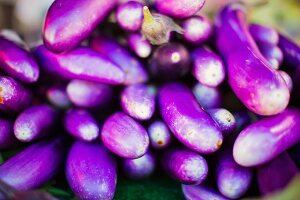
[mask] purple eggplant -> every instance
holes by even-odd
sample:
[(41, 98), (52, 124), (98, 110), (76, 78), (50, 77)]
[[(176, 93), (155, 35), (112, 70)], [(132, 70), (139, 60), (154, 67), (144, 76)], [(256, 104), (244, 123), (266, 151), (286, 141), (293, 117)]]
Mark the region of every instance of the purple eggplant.
[(124, 48), (119, 44), (113, 40), (107, 37), (102, 36), (98, 36), (93, 38), (90, 45), (95, 51), (99, 52), (107, 57), (111, 60), (125, 72), (125, 79), (124, 84), (133, 84), (146, 82), (148, 79), (148, 75), (141, 62), (132, 55)]
[(46, 92), (46, 95), (49, 102), (53, 105), (58, 108), (64, 109), (70, 107), (71, 103), (69, 98), (64, 87), (54, 86), (53, 87), (49, 87)]
[(296, 43), (286, 37), (282, 35), (280, 35), (279, 40), (279, 44), (278, 44), (281, 49), (282, 53), (283, 51), (284, 59), (285, 63), (286, 63), (293, 68), (297, 68), (296, 69), (300, 67), (300, 46)]
[(16, 43), (0, 35), (0, 66), (2, 70), (3, 70), (9, 75), (23, 82), (28, 83), (32, 83), (37, 81), (39, 77), (39, 67), (35, 60), (34, 59), (30, 54), (29, 52), (24, 49)]
[(193, 92), (197, 100), (201, 106), (205, 109), (216, 108), (221, 106), (221, 93), (219, 89), (215, 87), (209, 87), (204, 85), (200, 83), (196, 83), (193, 88)]
[(135, 1), (129, 1), (119, 5), (116, 12), (116, 18), (118, 25), (126, 31), (137, 31), (140, 29), (143, 19), (143, 4), (139, 2)]
[(224, 81), (226, 72), (225, 71), (225, 67), (221, 58), (216, 54), (207, 48), (197, 48), (197, 49), (193, 51), (192, 55), (193, 61), (193, 68), (192, 73), (193, 75), (201, 84), (212, 87), (215, 87), (219, 85)]
[(259, 50), (260, 50), (262, 54), (271, 65), (274, 69), (278, 69), (281, 65), (283, 61), (283, 54), (281, 50), (278, 46), (272, 44), (262, 43), (260, 44), (259, 45)]
[(109, 151), (99, 144), (95, 144), (85, 143), (77, 141), (72, 146), (69, 152), (68, 157), (66, 163), (65, 171), (68, 182), (73, 192), (81, 199), (86, 200), (90, 200), (105, 199), (109, 200), (113, 199), (116, 187), (117, 179), (117, 167), (115, 159), (109, 152)]
[(185, 199), (188, 200), (229, 200), (229, 199), (223, 196), (216, 191), (209, 187), (200, 185), (195, 186), (193, 185), (186, 185), (182, 184), (182, 191)]
[(260, 120), (250, 125), (240, 132), (235, 142), (233, 149), (233, 153), (235, 161), (239, 164), (247, 167), (260, 165), (265, 163), (271, 160), (283, 152), (290, 147), (297, 143), (300, 139), (300, 111), (297, 109), (287, 109), (280, 114), (271, 117)]
[(286, 187), (299, 171), (299, 170), (294, 162), (287, 153), (283, 153), (271, 161), (262, 166), (258, 167), (257, 170), (257, 179), (260, 192), (264, 195), (280, 191), (281, 190)]
[(56, 173), (63, 161), (64, 157), (65, 146), (66, 146), (63, 138), (57, 138), (53, 140), (36, 143), (28, 147), (19, 153), (15, 155), (3, 163), (0, 167), (0, 179), (16, 189), (20, 190), (24, 190), (33, 189), (38, 187), (49, 181)]
[(222, 153), (219, 160), (217, 164), (216, 174), (217, 184), (219, 190), (224, 196), (229, 198), (231, 199), (235, 199), (239, 198), (246, 193), (246, 192), (250, 186), (252, 179), (253, 174), (252, 169), (240, 166), (234, 160), (231, 152), (227, 151)]
[(16, 143), (17, 141), (14, 135), (13, 130), (13, 122), (9, 120), (2, 118), (0, 118), (0, 149), (4, 149), (10, 147)]
[(184, 21), (182, 25), (184, 31), (183, 36), (184, 39), (189, 42), (193, 44), (198, 44), (202, 43), (206, 41), (211, 37), (213, 30), (212, 24), (211, 23), (207, 17), (203, 16), (192, 16)]
[(136, 85), (132, 85), (128, 86), (122, 91), (120, 99), (121, 99), (122, 110), (130, 116), (138, 120), (149, 120), (152, 116), (155, 110), (155, 90), (156, 89), (151, 86), (149, 86), (141, 84), (134, 84)]
[(284, 80), (276, 70), (272, 68), (272, 67), (260, 52), (255, 42), (251, 36), (246, 25), (245, 17), (246, 18), (245, 8), (242, 4), (234, 3), (225, 7), (218, 16), (217, 25), (217, 44), (218, 48), (223, 55), (227, 63), (228, 78), (229, 84), (236, 95), (249, 110), (261, 115), (274, 115), (283, 111), (286, 107), (288, 105), (290, 94)]
[(80, 139), (80, 140), (89, 142), (96, 139), (99, 135), (99, 126), (94, 118), (88, 111), (81, 109), (71, 109), (65, 114), (64, 121), (64, 126), (65, 128), (68, 132), (69, 133), (76, 138)]
[(78, 79), (110, 84), (122, 84), (125, 78), (125, 73), (119, 67), (109, 60), (102, 55), (96, 52), (89, 48), (85, 47), (80, 47), (66, 53), (58, 54), (53, 53), (45, 48), (46, 47), (42, 45), (37, 47), (33, 51), (34, 55), (38, 60), (43, 68), (47, 71), (53, 74), (69, 79)]
[(138, 56), (142, 58), (147, 58), (151, 53), (152, 49), (151, 45), (141, 34), (137, 33), (133, 33), (129, 35), (127, 39), (128, 40), (128, 44), (132, 51)]
[(171, 149), (173, 150), (169, 150), (163, 154), (162, 160), (162, 164), (166, 172), (170, 174), (173, 178), (185, 184), (192, 184), (197, 185), (201, 183), (206, 179), (208, 172), (208, 166), (206, 161), (205, 158), (194, 152), (186, 149)]
[(46, 47), (50, 50), (56, 52), (61, 52), (73, 49), (75, 47), (84, 39), (89, 36), (94, 29), (108, 14), (116, 4), (118, 0), (92, 0), (88, 1), (76, 0), (56, 0), (51, 6), (48, 11), (46, 17), (44, 25), (43, 36), (44, 42)]
[(14, 124), (14, 133), (17, 139), (24, 142), (30, 142), (41, 138), (47, 135), (51, 129), (55, 124), (57, 115), (57, 112), (51, 107), (45, 104), (40, 105), (32, 106), (31, 106), (19, 114)]
[(91, 108), (102, 107), (108, 104), (112, 98), (113, 94), (112, 87), (106, 84), (82, 80), (76, 80), (76, 79), (70, 81), (67, 86), (66, 91), (69, 98), (72, 103), (77, 106), (87, 108)]
[(150, 71), (153, 75), (159, 79), (164, 79), (166, 80), (178, 78), (184, 75), (189, 71), (190, 65), (190, 56), (188, 50), (182, 44), (176, 43), (168, 43), (168, 44), (161, 46), (155, 50), (150, 60)]
[(221, 146), (223, 141), (222, 133), (220, 129), (216, 123), (201, 107), (198, 103), (193, 94), (186, 86), (176, 83), (170, 83), (162, 87), (159, 92), (159, 101), (161, 114), (164, 120), (177, 139), (192, 150), (205, 154), (214, 152), (218, 150)]
[(206, 110), (209, 114), (219, 126), (221, 130), (224, 134), (232, 133), (236, 128), (236, 121), (234, 116), (227, 110), (223, 108), (216, 108), (214, 109), (208, 109)]
[(151, 147), (155, 148), (156, 149), (163, 149), (167, 147), (168, 147), (171, 142), (172, 138), (172, 136), (166, 124), (162, 121), (157, 120), (150, 124), (150, 125), (148, 128), (148, 133), (150, 141)]
[(151, 175), (154, 171), (156, 165), (156, 161), (154, 156), (152, 153), (148, 152), (147, 153), (142, 156), (142, 157), (134, 159), (126, 159), (122, 160), (122, 168), (125, 174), (129, 177), (133, 179), (139, 179), (147, 177)]
[(110, 150), (119, 156), (126, 158), (131, 158), (131, 159), (140, 157), (146, 153), (149, 145), (149, 138), (145, 129), (137, 122), (126, 114), (121, 112), (117, 112), (109, 117), (104, 123), (101, 134), (102, 141), (105, 146)]
[(254, 40), (259, 43), (266, 43), (277, 46), (279, 40), (279, 36), (278, 32), (274, 29), (273, 28), (258, 24), (251, 24), (249, 27), (249, 31)]
[(293, 83), (292, 78), (288, 75), (290, 74), (288, 74), (284, 71), (280, 70), (278, 71), (285, 81), (290, 92), (291, 92), (293, 87)]
[(2, 110), (10, 112), (10, 111), (14, 112), (18, 112), (22, 110), (28, 106), (31, 102), (32, 97), (31, 94), (28, 89), (27, 89), (21, 84), (13, 79), (13, 78), (5, 76), (0, 76), (0, 110)]
[(159, 12), (173, 17), (180, 18), (184, 18), (189, 17), (193, 15), (200, 10), (203, 6), (205, 2), (205, 0), (156, 0), (155, 3), (155, 5), (157, 9)]

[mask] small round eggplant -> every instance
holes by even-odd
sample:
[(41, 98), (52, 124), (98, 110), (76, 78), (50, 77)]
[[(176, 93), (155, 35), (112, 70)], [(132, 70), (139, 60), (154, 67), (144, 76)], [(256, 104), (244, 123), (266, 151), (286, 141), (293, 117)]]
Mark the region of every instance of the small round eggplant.
[(217, 108), (213, 109), (208, 109), (206, 110), (209, 114), (215, 121), (219, 126), (221, 130), (224, 134), (232, 133), (236, 128), (236, 121), (233, 115), (227, 110), (223, 108)]
[(0, 118), (0, 149), (4, 149), (10, 147), (16, 143), (17, 141), (14, 135), (13, 130), (13, 122), (9, 120), (2, 118)]
[(233, 149), (233, 153), (235, 161), (240, 165), (248, 167), (253, 166), (257, 166), (265, 163), (271, 160), (283, 152), (288, 148), (292, 146), (297, 143), (300, 139), (300, 111), (296, 109), (287, 109), (278, 115), (263, 119), (254, 123), (250, 125), (240, 132), (235, 142)]
[(283, 61), (283, 54), (281, 50), (278, 46), (271, 44), (264, 43), (260, 43), (259, 46), (259, 48), (262, 54), (271, 65), (274, 69), (278, 69), (281, 65)]
[(77, 141), (72, 146), (69, 152), (68, 157), (66, 163), (65, 171), (68, 182), (72, 190), (80, 199), (87, 200), (95, 200), (102, 199), (109, 200), (113, 199), (116, 187), (117, 179), (117, 167), (115, 159), (112, 154), (100, 144), (85, 143)]
[(148, 133), (150, 141), (151, 147), (155, 148), (156, 149), (163, 149), (169, 146), (170, 142), (171, 142), (172, 136), (166, 124), (162, 121), (154, 121), (148, 128)]
[(216, 54), (210, 50), (206, 48), (197, 48), (197, 49), (193, 51), (192, 55), (193, 61), (193, 68), (192, 73), (193, 75), (201, 84), (212, 87), (215, 87), (219, 85), (224, 81), (226, 72), (225, 71), (225, 67), (221, 58)]
[(76, 80), (71, 80), (68, 84), (66, 90), (68, 96), (71, 102), (75, 105), (80, 107), (89, 108), (102, 107), (108, 104), (111, 99), (112, 99), (113, 93), (112, 87), (106, 84), (98, 83), (89, 81), (79, 80), (78, 80), (74, 79)]
[(185, 199), (188, 200), (229, 200), (228, 198), (224, 197), (216, 191), (206, 186), (198, 185), (197, 186), (191, 185), (186, 185), (182, 184), (182, 191)]
[(141, 58), (147, 58), (151, 53), (152, 49), (151, 45), (141, 34), (137, 33), (133, 33), (129, 35), (127, 39), (128, 40), (128, 44), (131, 49), (135, 54)]
[(131, 85), (126, 87), (121, 94), (121, 103), (123, 111), (129, 115), (130, 116), (138, 120), (149, 120), (152, 116), (155, 110), (155, 88), (154, 88), (150, 86), (139, 84), (134, 84), (136, 85)]
[(121, 112), (117, 112), (109, 117), (104, 123), (101, 134), (102, 141), (105, 146), (110, 150), (119, 156), (124, 158), (128, 158), (132, 159), (141, 157), (143, 155), (147, 152), (149, 144), (149, 138), (146, 131), (143, 126), (142, 126), (137, 122), (126, 114)]
[(290, 92), (291, 92), (293, 87), (293, 83), (292, 78), (284, 71), (280, 70), (278, 71), (285, 81), (287, 85)]
[(122, 160), (122, 168), (125, 174), (129, 177), (133, 179), (139, 179), (144, 178), (150, 176), (153, 172), (155, 168), (156, 164), (156, 162), (155, 158), (153, 154), (149, 152), (148, 152), (142, 156), (142, 157), (134, 159), (126, 159)]
[(209, 87), (204, 85), (200, 83), (197, 83), (193, 88), (193, 92), (197, 100), (201, 106), (205, 109), (216, 108), (221, 106), (221, 93), (219, 89), (215, 87)]
[(96, 139), (99, 135), (99, 126), (94, 118), (88, 111), (81, 109), (71, 109), (65, 114), (64, 121), (64, 126), (65, 128), (68, 132), (69, 133), (76, 138), (80, 139), (80, 140), (89, 142)]
[(300, 46), (296, 43), (286, 37), (282, 35), (280, 35), (279, 40), (279, 44), (278, 44), (282, 51), (284, 56), (284, 62), (293, 68), (296, 69), (300, 67)]
[(259, 43), (266, 43), (277, 46), (279, 40), (279, 36), (278, 32), (274, 29), (273, 28), (262, 25), (256, 24), (251, 24), (249, 27), (249, 31), (255, 41)]
[(70, 107), (71, 103), (69, 98), (64, 87), (54, 86), (49, 88), (48, 87), (46, 94), (48, 101), (53, 105), (58, 108), (65, 109), (69, 107)]
[(211, 37), (212, 33), (213, 30), (212, 25), (208, 18), (203, 16), (192, 16), (184, 21), (182, 25), (183, 29), (183, 38), (187, 41), (193, 44), (198, 44), (202, 43), (206, 41)]
[(57, 115), (57, 112), (51, 107), (45, 104), (40, 105), (32, 106), (31, 106), (19, 114), (14, 124), (14, 133), (17, 139), (24, 142), (30, 142), (41, 138), (47, 135), (55, 123)]
[(197, 185), (201, 183), (206, 179), (208, 172), (208, 166), (206, 161), (203, 157), (196, 153), (192, 151), (184, 149), (176, 149), (174, 150), (170, 150), (164, 153), (163, 157), (162, 158), (163, 166), (166, 172), (170, 174), (173, 178), (185, 184), (192, 184)]
[(160, 111), (163, 118), (166, 123), (177, 139), (189, 148), (200, 153), (206, 154), (215, 152), (221, 147), (223, 140), (222, 133), (219, 127), (215, 121), (204, 111), (198, 103), (193, 94), (186, 86), (176, 83), (170, 83), (165, 85), (160, 89), (159, 93), (159, 97)]
[(47, 13), (44, 25), (43, 36), (44, 42), (46, 47), (50, 50), (56, 52), (61, 52), (73, 49), (75, 47), (84, 39), (89, 36), (94, 29), (108, 14), (116, 4), (118, 0), (91, 0), (87, 1), (77, 0), (56, 0), (50, 7)]

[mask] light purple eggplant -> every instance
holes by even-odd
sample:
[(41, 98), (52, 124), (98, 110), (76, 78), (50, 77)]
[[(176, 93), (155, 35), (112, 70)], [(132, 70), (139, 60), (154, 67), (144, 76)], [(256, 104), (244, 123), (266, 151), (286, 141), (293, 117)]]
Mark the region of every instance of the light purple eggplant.
[(206, 154), (215, 152), (221, 147), (223, 140), (222, 133), (220, 129), (216, 123), (201, 107), (198, 103), (193, 94), (191, 90), (185, 86), (181, 84), (177, 83), (169, 83), (160, 88), (159, 95), (160, 112), (164, 120), (177, 139), (186, 146), (191, 149), (197, 152)]
[(206, 41), (211, 37), (213, 30), (212, 24), (207, 17), (203, 16), (193, 16), (189, 18), (185, 19), (182, 25), (184, 31), (183, 34), (183, 38), (187, 41), (193, 44), (198, 44), (202, 43)]
[(300, 67), (300, 47), (299, 45), (283, 35), (280, 35), (279, 38), (279, 44), (278, 44), (282, 51), (284, 56), (284, 62), (288, 65), (295, 69), (296, 67), (296, 69)]
[(277, 31), (274, 28), (258, 24), (250, 24), (249, 27), (249, 31), (254, 40), (259, 43), (266, 43), (277, 46), (279, 39), (279, 35)]
[(289, 183), (295, 176), (299, 171), (299, 170), (294, 162), (287, 153), (283, 153), (271, 161), (262, 166), (258, 167), (257, 170), (257, 179), (258, 185), (260, 192), (264, 195), (280, 191), (288, 185)]
[(184, 18), (189, 17), (193, 15), (200, 10), (203, 6), (205, 2), (205, 0), (156, 0), (155, 3), (155, 5), (157, 9), (160, 13), (168, 15), (173, 17), (180, 18)]
[(278, 46), (271, 44), (264, 43), (260, 43), (259, 46), (259, 50), (260, 50), (262, 54), (271, 65), (274, 69), (278, 69), (281, 65), (283, 61), (283, 54), (281, 50)]
[(232, 115), (233, 114), (226, 109), (222, 108), (215, 108), (213, 109), (208, 109), (206, 110), (209, 114), (219, 126), (221, 130), (224, 134), (228, 134), (233, 132), (236, 128), (236, 122), (235, 117)]
[(89, 48), (85, 47), (79, 47), (71, 51), (64, 53), (60, 54), (56, 54), (46, 49), (46, 46), (41, 45), (32, 50), (35, 56), (45, 71), (49, 72), (56, 75), (69, 79), (78, 79), (110, 84), (121, 84), (125, 79), (125, 73), (119, 67), (104, 56), (93, 50)]
[(245, 8), (242, 4), (234, 3), (223, 8), (217, 19), (217, 45), (219, 50), (223, 55), (226, 61), (227, 65), (228, 78), (229, 84), (236, 95), (247, 108), (257, 114), (262, 115), (274, 115), (283, 111), (288, 105), (290, 95), (287, 86), (285, 82), (278, 72), (274, 69), (272, 67), (260, 52), (254, 40), (249, 33), (246, 23), (246, 15)]
[(0, 76), (0, 110), (3, 110), (9, 112), (18, 112), (22, 110), (27, 107), (31, 103), (32, 97), (30, 91), (21, 84), (12, 78), (7, 76)]
[(0, 118), (0, 149), (3, 149), (8, 148), (12, 146), (17, 143), (17, 141), (14, 135), (13, 130), (13, 122), (11, 120), (3, 119), (5, 118)]
[(126, 158), (132, 158), (130, 159), (139, 158), (147, 152), (149, 144), (149, 138), (146, 131), (143, 126), (127, 115), (122, 112), (117, 112), (109, 117), (104, 123), (101, 134), (102, 141), (105, 146), (114, 153), (121, 157)]
[(76, 141), (72, 146), (68, 154), (65, 170), (67, 180), (72, 190), (80, 199), (87, 200), (92, 200), (105, 199), (109, 200), (113, 199), (116, 187), (117, 179), (117, 168), (116, 161), (112, 154), (105, 148), (101, 144), (93, 143), (94, 144)]
[(48, 135), (55, 124), (58, 112), (51, 107), (45, 104), (31, 106), (18, 115), (17, 119), (15, 120), (14, 127), (14, 133), (17, 139), (24, 142), (30, 142), (39, 139)]
[(193, 61), (193, 66), (192, 73), (193, 75), (201, 84), (212, 87), (215, 87), (219, 85), (224, 81), (226, 73), (225, 68), (225, 67), (222, 60), (218, 55), (207, 48), (198, 48), (193, 51), (192, 55)]
[(56, 52), (61, 52), (70, 50), (79, 45), (82, 40), (88, 37), (91, 33), (96, 27), (109, 13), (116, 4), (118, 0), (91, 0), (87, 1), (77, 0), (56, 0), (50, 7), (47, 13), (44, 25), (43, 33), (43, 37), (45, 45), (49, 50)]
[(127, 38), (128, 44), (131, 49), (135, 54), (141, 58), (146, 58), (151, 54), (152, 48), (151, 44), (140, 34), (138, 33), (131, 33)]
[(133, 84), (135, 85), (130, 85), (125, 88), (122, 92), (120, 97), (121, 101), (121, 105), (124, 112), (128, 114), (130, 116), (138, 120), (148, 120), (151, 118), (154, 113), (155, 109), (155, 88), (152, 86), (145, 85), (141, 84)]
[(163, 149), (169, 146), (171, 142), (172, 138), (171, 132), (169, 130), (167, 126), (163, 121), (157, 120), (150, 124), (150, 125), (148, 128), (148, 133), (150, 141), (151, 147), (157, 149)]
[(129, 53), (129, 51), (113, 40), (107, 37), (102, 36), (98, 36), (93, 38), (92, 37), (91, 45), (90, 43), (91, 48), (105, 56), (111, 60), (125, 72), (125, 79), (124, 84), (128, 85), (129, 84), (134, 84), (146, 82), (148, 79), (148, 75), (143, 65), (139, 60)]
[(218, 188), (222, 195), (231, 199), (235, 199), (239, 198), (244, 195), (250, 186), (252, 181), (253, 173), (252, 169), (250, 168), (243, 167), (237, 164), (234, 160), (231, 151), (226, 151), (221, 154), (217, 164), (216, 174), (217, 184)]
[(126, 176), (130, 177), (132, 179), (141, 179), (150, 176), (154, 171), (156, 166), (156, 162), (155, 158), (153, 154), (149, 152), (148, 152), (142, 156), (142, 157), (134, 159), (123, 159), (121, 165), (123, 170)]
[(64, 159), (66, 145), (63, 138), (59, 138), (61, 137), (48, 141), (44, 141), (33, 144), (22, 151), (18, 153), (3, 163), (0, 167), (0, 179), (16, 189), (21, 190), (27, 190), (37, 188), (49, 181), (56, 173), (62, 163)]
[(79, 107), (90, 108), (102, 107), (108, 104), (111, 100), (113, 95), (113, 91), (111, 86), (109, 85), (95, 82), (82, 80), (74, 79), (68, 83), (66, 90), (68, 96), (71, 102), (75, 105)]
[(137, 31), (140, 29), (143, 19), (143, 4), (139, 2), (135, 1), (127, 1), (127, 2), (120, 4), (117, 9), (116, 14), (116, 19), (119, 26), (126, 31)]
[(195, 186), (193, 185), (186, 185), (182, 184), (182, 191), (185, 199), (188, 200), (229, 200), (229, 199), (223, 196), (213, 189), (209, 187), (200, 185)]
[(185, 46), (179, 43), (168, 43), (155, 49), (152, 56), (150, 60), (149, 70), (156, 78), (165, 80), (174, 79), (178, 78), (184, 75), (189, 71), (190, 67), (190, 56), (188, 51)]
[(171, 149), (173, 150), (169, 150), (163, 154), (162, 161), (163, 168), (164, 168), (166, 172), (170, 174), (174, 179), (179, 181), (184, 184), (190, 184), (197, 185), (201, 183), (206, 179), (208, 172), (208, 166), (206, 160), (200, 155), (192, 151), (185, 149)]
[(287, 109), (281, 113), (277, 115), (260, 120), (250, 125), (240, 132), (235, 142), (233, 149), (233, 153), (235, 161), (240, 165), (248, 167), (253, 166), (257, 166), (265, 163), (273, 159), (280, 154), (290, 147), (297, 143), (300, 139), (300, 111), (297, 109)]
[(293, 87), (293, 83), (292, 79), (289, 74), (288, 74), (284, 71), (280, 70), (278, 71), (285, 81), (290, 92), (291, 92)]
[(198, 102), (204, 109), (217, 108), (221, 106), (222, 99), (220, 90), (218, 88), (214, 87), (209, 87), (204, 85), (200, 83), (198, 83), (194, 85), (193, 90), (194, 95), (196, 98)]
[(32, 83), (37, 81), (39, 77), (39, 67), (35, 60), (28, 51), (22, 48), (21, 46), (14, 42), (0, 35), (0, 65), (1, 69), (14, 78), (26, 83)]
[(79, 139), (83, 141), (89, 142), (96, 139), (99, 135), (100, 129), (98, 124), (92, 115), (87, 111), (83, 109), (78, 109), (74, 108), (66, 112), (64, 119), (64, 126), (68, 133), (75, 137), (75, 138)]
[(65, 109), (71, 106), (71, 103), (66, 91), (65, 87), (59, 86), (52, 86), (47, 89), (46, 94), (48, 101), (57, 108)]

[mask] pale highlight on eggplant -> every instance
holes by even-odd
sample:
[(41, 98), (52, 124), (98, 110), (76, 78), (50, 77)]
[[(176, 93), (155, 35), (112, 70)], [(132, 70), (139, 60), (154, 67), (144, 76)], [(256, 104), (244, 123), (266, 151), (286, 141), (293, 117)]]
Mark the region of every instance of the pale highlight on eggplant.
[(221, 131), (225, 134), (226, 134), (230, 133), (234, 131), (236, 127), (236, 121), (233, 115), (227, 110), (223, 108), (217, 108), (213, 109), (208, 109), (206, 110), (210, 115), (217, 123), (221, 129)]
[(198, 102), (204, 109), (215, 108), (220, 107), (221, 105), (221, 98), (222, 98), (220, 90), (216, 87), (209, 87), (204, 85), (200, 83), (198, 83), (194, 85), (193, 89), (193, 93), (196, 98)]
[(150, 141), (151, 146), (156, 149), (163, 149), (169, 146), (171, 142), (172, 138), (171, 132), (169, 130), (166, 124), (162, 121), (157, 120), (157, 121), (154, 122), (150, 124), (150, 125), (148, 128), (148, 133)]
[(182, 186), (181, 186), (184, 197), (187, 200), (224, 200), (229, 200), (229, 199), (223, 196), (213, 189), (207, 186), (197, 185), (198, 186), (190, 185), (186, 185), (182, 184)]

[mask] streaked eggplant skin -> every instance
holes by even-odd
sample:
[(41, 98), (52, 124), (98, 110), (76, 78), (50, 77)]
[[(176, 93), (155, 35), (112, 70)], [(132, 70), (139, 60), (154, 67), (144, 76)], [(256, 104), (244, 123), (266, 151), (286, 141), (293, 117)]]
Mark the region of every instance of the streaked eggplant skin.
[(250, 186), (252, 180), (253, 174), (253, 173), (252, 169), (240, 166), (234, 160), (231, 151), (225, 151), (227, 152), (222, 152), (222, 153), (217, 164), (216, 174), (217, 184), (219, 190), (224, 196), (229, 198), (231, 199), (235, 199), (239, 198), (246, 193), (246, 192)]
[(264, 195), (279, 191), (288, 185), (289, 183), (299, 171), (299, 170), (294, 162), (287, 153), (283, 153), (268, 163), (257, 168), (257, 177), (258, 185), (260, 192)]
[(10, 112), (18, 112), (22, 110), (28, 106), (31, 102), (32, 98), (30, 91), (21, 84), (12, 78), (7, 76), (0, 76), (0, 110), (2, 110)]
[(129, 46), (134, 53), (138, 56), (142, 58), (146, 58), (151, 54), (152, 48), (151, 44), (142, 36), (142, 34), (137, 33), (133, 33), (129, 35), (127, 39), (128, 43)]
[(213, 189), (206, 186), (198, 185), (197, 186), (191, 185), (186, 185), (182, 184), (182, 191), (185, 199), (188, 200), (229, 200), (229, 199), (223, 196)]
[(79, 47), (71, 51), (64, 53), (60, 54), (56, 54), (46, 49), (46, 46), (41, 45), (33, 49), (33, 53), (43, 68), (45, 70), (53, 74), (69, 79), (78, 79), (110, 84), (122, 84), (125, 78), (125, 73), (119, 67), (109, 60), (103, 56), (89, 48), (85, 47)]
[(288, 74), (284, 71), (280, 70), (278, 71), (285, 81), (290, 92), (291, 92), (293, 87), (293, 83), (292, 79), (289, 74)]
[(68, 83), (66, 90), (67, 94), (69, 98), (72, 103), (79, 107), (90, 108), (102, 107), (108, 104), (111, 99), (112, 99), (113, 91), (111, 86), (109, 85), (95, 82), (82, 80), (74, 79)]
[(143, 126), (142, 126), (137, 122), (126, 114), (122, 112), (117, 112), (110, 116), (104, 123), (101, 134), (102, 141), (105, 146), (110, 150), (119, 156), (125, 158), (132, 158), (130, 159), (139, 158), (147, 152), (149, 144), (149, 138), (146, 131)]
[(151, 86), (149, 86), (141, 84), (136, 84), (128, 86), (122, 91), (120, 98), (121, 100), (121, 105), (124, 112), (128, 114), (130, 116), (138, 120), (149, 120), (152, 116), (155, 110), (155, 90), (156, 89)]
[(164, 120), (177, 139), (189, 148), (197, 152), (206, 154), (215, 152), (219, 149), (223, 141), (222, 133), (220, 129), (216, 123), (201, 107), (196, 100), (192, 92), (185, 86), (181, 84), (177, 83), (169, 83), (160, 88), (159, 95), (159, 101), (161, 114)]
[(281, 50), (278, 46), (271, 44), (261, 43), (260, 45), (259, 43), (259, 48), (262, 54), (271, 65), (274, 69), (278, 69), (281, 65), (283, 61), (283, 54)]
[(193, 15), (202, 8), (205, 2), (205, 0), (156, 0), (155, 3), (155, 5), (157, 9), (160, 13), (168, 15), (173, 17), (180, 18), (185, 18)]
[(35, 60), (34, 59), (30, 54), (29, 52), (28, 52), (20, 46), (12, 41), (11, 41), (0, 35), (0, 65), (1, 69), (5, 71), (6, 73), (14, 78), (26, 83), (32, 83), (37, 81), (39, 77), (39, 67)]
[(87, 111), (83, 109), (77, 109), (75, 108), (70, 110), (65, 114), (64, 121), (64, 126), (65, 128), (68, 132), (69, 133), (76, 138), (80, 139), (80, 140), (89, 142), (96, 139), (99, 135), (100, 130), (99, 126), (93, 116)]
[(123, 70), (125, 73), (125, 79), (123, 84), (127, 85), (132, 84), (142, 83), (147, 81), (148, 79), (148, 75), (142, 63), (136, 58), (132, 55), (123, 47), (119, 44), (113, 40), (107, 37), (103, 36), (98, 36), (93, 38), (92, 39), (90, 45), (92, 49), (93, 49), (98, 52), (107, 57)]
[(193, 75), (201, 84), (212, 87), (215, 87), (219, 85), (224, 81), (226, 73), (225, 68), (225, 67), (222, 60), (218, 55), (207, 48), (198, 48), (193, 51), (192, 55), (193, 61), (193, 68), (192, 73)]
[(295, 69), (300, 67), (300, 46), (298, 45), (294, 42), (286, 37), (282, 35), (280, 35), (279, 40), (279, 44), (278, 44), (282, 51), (284, 56), (284, 62), (288, 64), (290, 66)]
[(184, 184), (190, 184), (197, 185), (201, 183), (206, 179), (208, 172), (208, 166), (206, 160), (200, 155), (192, 151), (185, 149), (171, 149), (173, 150), (169, 150), (163, 154), (162, 160), (162, 164), (166, 172), (170, 174), (173, 178), (179, 181)]
[(0, 118), (0, 149), (4, 149), (10, 147), (17, 142), (16, 138), (14, 137), (13, 128), (13, 122), (9, 120), (2, 118)]
[(254, 123), (250, 125), (240, 132), (235, 142), (233, 149), (233, 153), (235, 161), (239, 164), (247, 167), (260, 165), (265, 163), (271, 160), (283, 152), (288, 148), (292, 146), (297, 143), (300, 139), (300, 111), (297, 109), (287, 109), (278, 115), (263, 119)]
[(58, 113), (51, 107), (45, 104), (31, 106), (18, 115), (17, 119), (15, 120), (14, 127), (14, 133), (17, 139), (24, 142), (30, 142), (41, 138), (47, 135), (51, 129), (55, 124), (57, 116)]
[(246, 21), (245, 8), (240, 4), (236, 3), (234, 4), (230, 4), (223, 9), (220, 14), (217, 21), (217, 45), (224, 57), (227, 63), (228, 78), (229, 84), (236, 95), (249, 110), (261, 115), (274, 115), (283, 111), (288, 104), (290, 95), (286, 84), (280, 75), (266, 60), (260, 52), (255, 42), (251, 36), (246, 25)]
[(65, 169), (67, 180), (72, 190), (80, 199), (89, 200), (107, 199), (108, 200), (113, 199), (116, 187), (117, 179), (117, 167), (115, 159), (111, 153), (105, 148), (101, 144), (93, 143), (93, 144), (76, 141), (72, 146), (68, 154)]
[(253, 24), (249, 25), (249, 31), (254, 40), (259, 43), (266, 43), (274, 45), (277, 45), (279, 41), (279, 36), (278, 32), (274, 29), (273, 28), (258, 24)]
[(155, 148), (156, 149), (163, 149), (169, 146), (171, 142), (172, 138), (171, 132), (169, 130), (167, 126), (163, 121), (157, 120), (150, 124), (150, 125), (148, 128), (148, 133), (150, 141), (151, 147)]
[(124, 159), (121, 164), (124, 172), (127, 176), (133, 179), (141, 179), (150, 176), (153, 172), (156, 166), (156, 160), (153, 154), (148, 151), (148, 152), (141, 157), (140, 158), (132, 159)]
[(65, 109), (69, 107), (70, 107), (71, 103), (66, 92), (66, 89), (64, 87), (56, 86), (52, 86), (54, 87), (49, 87), (46, 92), (46, 95), (49, 102), (57, 108)]
[(9, 159), (3, 163), (0, 167), (0, 179), (8, 184), (13, 187), (19, 190), (27, 190), (36, 188), (40, 186), (50, 180), (56, 173), (59, 167), (62, 163), (64, 158), (64, 153), (66, 145), (63, 138), (60, 137), (53, 140), (48, 141), (44, 141), (33, 144), (14, 156)]
[(107, 1), (103, 0), (92, 0), (88, 1), (76, 0), (59, 0), (54, 2), (50, 7), (47, 13), (44, 25), (43, 33), (43, 37), (45, 45), (49, 50), (56, 52), (61, 52), (66, 51), (72, 49), (78, 45), (82, 40), (89, 36), (94, 29), (108, 14), (116, 4), (118, 0), (111, 0)]
[(223, 108), (216, 108), (214, 109), (208, 109), (206, 110), (209, 114), (215, 121), (219, 126), (221, 130), (224, 134), (228, 134), (233, 132), (236, 128), (236, 121), (233, 115), (227, 110)]
[(194, 85), (193, 89), (193, 93), (196, 98), (198, 102), (204, 109), (217, 108), (221, 106), (222, 99), (220, 90), (218, 88), (214, 87), (209, 87), (204, 85), (200, 83), (198, 83)]

